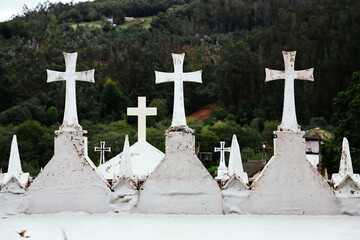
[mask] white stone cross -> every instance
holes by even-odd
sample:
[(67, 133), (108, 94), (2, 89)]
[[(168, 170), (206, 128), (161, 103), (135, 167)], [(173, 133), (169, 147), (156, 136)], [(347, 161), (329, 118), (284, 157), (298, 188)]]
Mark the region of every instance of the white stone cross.
[(162, 72), (155, 71), (155, 83), (158, 84), (166, 82), (174, 82), (174, 103), (172, 123), (171, 127), (178, 126), (186, 126), (185, 110), (184, 103), (183, 82), (191, 82), (202, 83), (201, 75), (203, 70), (200, 70), (195, 72), (183, 73), (183, 65), (185, 53), (181, 54), (176, 54), (172, 53), (173, 62), (174, 66), (174, 73), (170, 73)]
[(225, 141), (221, 141), (220, 144), (220, 148), (216, 147), (214, 148), (214, 152), (220, 152), (220, 163), (219, 168), (226, 168), (225, 161), (225, 152), (229, 152), (231, 151), (231, 147), (225, 148)]
[(148, 108), (146, 106), (146, 97), (138, 97), (138, 107), (136, 108), (127, 108), (127, 115), (130, 116), (138, 116), (138, 141), (146, 141), (146, 116), (156, 116), (157, 114), (157, 109), (156, 107)]
[(284, 98), (283, 112), (281, 125), (277, 129), (284, 131), (300, 132), (300, 127), (297, 123), (296, 113), (295, 108), (294, 83), (294, 79), (314, 81), (313, 72), (314, 68), (304, 70), (300, 71), (295, 71), (294, 68), (295, 61), (296, 51), (288, 52), (282, 51), (283, 54), (285, 69), (284, 71), (273, 70), (266, 68), (266, 77), (265, 82), (280, 79), (285, 79)]
[(95, 146), (94, 151), (99, 152), (100, 152), (100, 165), (105, 163), (105, 152), (111, 152), (111, 147), (105, 147), (105, 141), (101, 141), (100, 143), (100, 147), (96, 147)]
[(75, 73), (76, 67), (77, 53), (64, 53), (65, 62), (66, 66), (66, 72), (60, 72), (49, 70), (47, 70), (47, 82), (66, 81), (66, 86), (65, 107), (64, 114), (63, 123), (60, 128), (60, 130), (68, 131), (81, 129), (81, 128), (78, 122), (76, 102), (76, 86), (75, 82), (76, 80), (80, 81), (84, 81), (88, 82), (95, 83), (94, 76), (94, 69), (88, 71), (76, 72)]

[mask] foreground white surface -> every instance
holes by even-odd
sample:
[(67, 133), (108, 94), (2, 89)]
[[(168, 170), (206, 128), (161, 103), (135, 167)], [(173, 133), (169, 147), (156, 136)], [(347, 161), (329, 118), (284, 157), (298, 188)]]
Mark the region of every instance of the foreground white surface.
[(102, 239), (106, 240), (119, 239), (135, 240), (144, 239), (198, 239), (249, 239), (253, 240), (264, 239), (311, 239), (324, 240), (339, 239), (343, 240), (358, 239), (360, 232), (360, 217), (340, 216), (277, 216), (223, 215), (219, 216), (211, 215), (138, 215), (102, 214), (70, 213), (61, 213), (49, 215), (21, 215), (4, 217), (0, 218), (0, 238), (5, 240), (20, 239), (18, 232), (26, 230), (25, 235), (34, 240), (55, 240), (62, 239), (73, 240), (85, 239), (89, 240)]

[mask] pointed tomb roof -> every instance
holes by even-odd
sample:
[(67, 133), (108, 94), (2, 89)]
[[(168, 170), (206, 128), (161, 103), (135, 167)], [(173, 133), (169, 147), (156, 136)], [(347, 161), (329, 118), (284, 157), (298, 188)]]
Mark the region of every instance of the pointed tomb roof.
[(24, 190), (30, 180), (30, 178), (29, 173), (23, 173), (22, 170), (20, 157), (18, 147), (16, 135), (13, 135), (9, 160), (8, 171), (7, 173), (3, 174), (0, 184), (1, 192), (5, 191), (16, 192), (20, 192), (18, 191), (22, 189)]
[(235, 175), (238, 177), (246, 184), (248, 183), (248, 178), (247, 173), (244, 172), (243, 167), (242, 161), (239, 144), (238, 143), (236, 135), (234, 134), (232, 138), (231, 149), (229, 158), (229, 162), (228, 173), (231, 178), (234, 174)]
[(342, 147), (342, 151), (339, 169), (339, 173), (337, 174), (333, 174), (332, 176), (332, 180), (334, 184), (334, 188), (336, 189), (345, 183), (347, 178), (351, 178), (355, 185), (360, 186), (360, 178), (359, 174), (354, 174), (353, 171), (352, 162), (350, 152), (349, 143), (346, 137), (344, 137), (343, 140)]

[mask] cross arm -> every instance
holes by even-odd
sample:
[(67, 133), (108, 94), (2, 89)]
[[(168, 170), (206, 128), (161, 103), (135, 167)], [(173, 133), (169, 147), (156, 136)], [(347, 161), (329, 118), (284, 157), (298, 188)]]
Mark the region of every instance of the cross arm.
[(300, 70), (302, 71), (296, 71), (296, 77), (294, 78), (301, 80), (315, 81), (314, 80), (314, 78), (313, 74), (314, 68), (310, 68), (312, 69)]
[(268, 82), (274, 80), (281, 79), (285, 79), (285, 71), (281, 71), (269, 69), (270, 68), (265, 68), (266, 76), (265, 82)]
[(174, 73), (163, 72), (155, 71), (155, 83), (158, 84), (166, 82), (170, 82), (174, 81)]
[(94, 74), (95, 70), (93, 69), (91, 70), (79, 72), (74, 73), (76, 74), (76, 80), (81, 81), (89, 82), (94, 83), (95, 83), (94, 76)]
[(202, 74), (202, 70), (199, 70), (199, 71), (187, 73), (183, 73), (183, 81), (186, 82), (191, 82), (202, 83), (202, 77), (201, 79)]
[(152, 116), (156, 116), (157, 114), (157, 108), (156, 107), (152, 107), (150, 108), (146, 108), (146, 115)]
[(132, 108), (128, 107), (127, 110), (127, 115), (132, 116), (137, 116), (139, 112), (139, 109), (137, 108)]
[(51, 70), (47, 70), (47, 80), (48, 84), (50, 82), (60, 81), (64, 81), (65, 79), (65, 72), (60, 72)]

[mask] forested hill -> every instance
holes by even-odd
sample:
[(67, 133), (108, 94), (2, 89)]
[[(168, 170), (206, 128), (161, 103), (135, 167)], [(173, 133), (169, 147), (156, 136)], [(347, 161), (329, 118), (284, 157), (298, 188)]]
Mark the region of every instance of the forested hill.
[[(281, 50), (297, 50), (295, 69), (315, 68), (315, 82), (295, 81), (298, 122), (303, 126), (322, 127), (328, 130), (334, 130), (341, 119), (333, 117), (333, 103), (335, 95), (349, 86), (352, 74), (360, 69), (360, 1), (345, 0), (136, 0), (99, 0), (74, 4), (39, 4), (36, 9), (24, 9), (24, 15), (0, 24), (0, 166), (4, 168), (7, 164), (11, 134), (18, 134), (21, 155), (26, 169), (35, 173), (51, 158), (53, 131), (61, 123), (64, 109), (64, 86), (62, 82), (46, 84), (46, 69), (64, 71), (63, 52), (78, 52), (77, 70), (95, 69), (95, 84), (77, 82), (78, 113), (81, 124), (89, 131), (90, 149), (100, 140), (106, 140), (116, 150), (108, 156), (121, 150), (124, 134), (129, 133), (132, 142), (136, 141), (136, 118), (126, 116), (126, 107), (137, 105), (137, 97), (145, 95), (149, 105), (158, 107), (158, 117), (148, 119), (149, 142), (162, 149), (164, 144), (163, 131), (168, 126), (172, 111), (173, 84), (154, 85), (154, 70), (173, 71), (171, 53), (185, 52), (185, 71), (203, 70), (203, 84), (185, 83), (185, 102), (187, 115), (204, 108), (215, 108), (210, 118), (202, 122), (192, 120), (189, 124), (195, 129), (202, 151), (211, 151), (220, 139), (230, 142), (233, 132), (238, 135), (245, 159), (256, 157), (254, 150), (264, 140), (271, 142), (271, 132), (281, 118), (284, 81), (275, 81), (265, 84), (265, 67), (282, 70), (284, 68)], [(124, 23), (124, 17), (152, 17), (150, 27)], [(333, 172), (337, 166), (330, 162), (327, 167)], [(95, 162), (98, 156), (91, 152), (90, 156)], [(112, 18), (116, 26), (110, 24), (107, 18)]]

